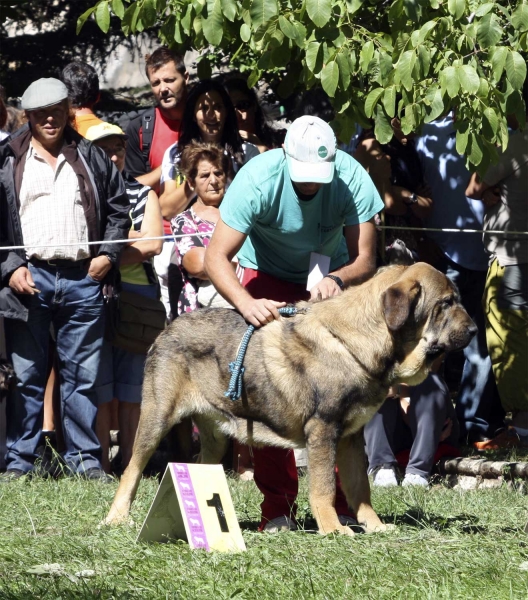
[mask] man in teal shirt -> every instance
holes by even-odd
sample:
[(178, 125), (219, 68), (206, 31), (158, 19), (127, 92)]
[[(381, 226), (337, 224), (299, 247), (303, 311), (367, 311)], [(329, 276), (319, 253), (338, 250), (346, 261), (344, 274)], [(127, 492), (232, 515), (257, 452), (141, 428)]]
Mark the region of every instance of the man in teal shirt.
[[(352, 157), (336, 148), (336, 139), (329, 125), (317, 117), (303, 116), (292, 123), (286, 137), (283, 149), (271, 150), (253, 159), (240, 170), (230, 187), (220, 208), (221, 215), (205, 256), (205, 268), (216, 289), (252, 324), (258, 327), (279, 318), (278, 309), (287, 303), (305, 299), (323, 299), (340, 294), (345, 287), (360, 283), (371, 276), (375, 269), (375, 233), (374, 216), (383, 209), (383, 204), (368, 174)], [(264, 496), (261, 529), (269, 531), (295, 528), (295, 501), (298, 483), (293, 452), (277, 448), (264, 448), (254, 452), (255, 481)], [(345, 522), (349, 513), (343, 493), (338, 489), (336, 504), (337, 512)], [(236, 256), (242, 269), (240, 280), (230, 262)]]

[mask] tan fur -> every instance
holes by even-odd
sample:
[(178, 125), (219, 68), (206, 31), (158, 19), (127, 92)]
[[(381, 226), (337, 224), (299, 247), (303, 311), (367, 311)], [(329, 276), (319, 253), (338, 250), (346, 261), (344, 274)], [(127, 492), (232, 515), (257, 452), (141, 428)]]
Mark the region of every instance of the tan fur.
[(124, 474), (105, 524), (112, 524), (127, 518), (145, 465), (161, 439), (174, 424), (191, 417), (199, 427), (202, 446), (200, 459), (202, 463), (220, 462), (230, 436), (248, 444), (307, 448), (310, 482), (309, 494), (312, 511), (322, 533), (337, 531), (351, 535), (351, 530), (339, 523), (335, 508), (335, 467), (336, 461), (348, 503), (368, 532), (385, 528), (372, 508), (364, 454), (363, 428), (383, 402), (390, 386), (399, 383), (417, 384), (425, 379), (434, 360), (442, 353), (464, 348), (477, 329), (461, 305), (456, 289), (444, 275), (421, 262), (410, 267), (398, 266), (381, 270), (369, 282), (348, 289), (340, 296), (317, 303), (298, 303), (299, 315), (273, 322), (255, 332), (249, 344), (245, 360), (244, 389), (242, 397), (234, 403), (223, 395), (229, 383), (228, 363), (233, 361), (247, 325), (237, 313), (227, 310), (202, 310), (180, 317), (163, 332), (150, 350), (146, 365), (141, 416), (131, 461)]

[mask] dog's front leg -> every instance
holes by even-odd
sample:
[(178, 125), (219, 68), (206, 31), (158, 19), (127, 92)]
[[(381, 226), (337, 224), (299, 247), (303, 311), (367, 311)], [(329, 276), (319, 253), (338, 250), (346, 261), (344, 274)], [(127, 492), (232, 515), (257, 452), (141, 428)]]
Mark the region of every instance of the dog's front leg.
[(371, 506), (370, 487), (367, 474), (363, 430), (359, 432), (340, 439), (337, 446), (337, 462), (341, 484), (349, 505), (355, 513), (359, 524), (363, 526), (367, 533), (387, 530), (387, 526), (383, 524)]
[(335, 531), (349, 535), (354, 535), (353, 531), (348, 527), (340, 524), (335, 508), (336, 483), (335, 476), (336, 446), (336, 424), (329, 424), (317, 418), (312, 418), (305, 427), (306, 443), (308, 458), (309, 490), (309, 496), (312, 512), (316, 520), (321, 534), (327, 534)]

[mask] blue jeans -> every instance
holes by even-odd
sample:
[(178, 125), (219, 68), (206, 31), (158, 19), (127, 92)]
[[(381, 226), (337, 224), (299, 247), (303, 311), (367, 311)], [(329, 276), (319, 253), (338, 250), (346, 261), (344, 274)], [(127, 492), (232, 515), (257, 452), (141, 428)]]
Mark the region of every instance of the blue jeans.
[(460, 426), (461, 440), (483, 437), (492, 437), (497, 429), (502, 426), (505, 414), (502, 408), (487, 347), (485, 322), (482, 301), (487, 272), (467, 269), (455, 263), (446, 257), (445, 273), (458, 287), (463, 305), (478, 327), (478, 333), (464, 350), (465, 361), (456, 404), (456, 411)]
[(66, 450), (63, 457), (68, 467), (76, 473), (95, 467), (101, 468), (101, 449), (95, 430), (97, 403), (95, 383), (99, 365), (104, 332), (103, 299), (100, 284), (87, 275), (87, 267), (81, 263), (75, 263), (69, 268), (29, 266), (36, 287), (40, 294), (18, 296), (29, 310), (28, 322), (6, 319), (5, 323), (7, 347), (19, 382), (7, 405), (7, 468), (28, 472), (33, 469), (43, 423), (43, 405), (47, 368), (50, 325), (54, 326), (59, 363), (61, 412)]

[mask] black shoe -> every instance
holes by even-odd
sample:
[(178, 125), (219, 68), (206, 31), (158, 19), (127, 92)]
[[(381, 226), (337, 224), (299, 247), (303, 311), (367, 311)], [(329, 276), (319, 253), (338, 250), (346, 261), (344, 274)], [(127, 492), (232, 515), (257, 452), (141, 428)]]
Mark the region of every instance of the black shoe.
[(115, 479), (109, 475), (101, 468), (94, 467), (84, 471), (84, 472), (79, 475), (84, 479), (94, 481), (98, 481), (106, 484), (110, 483), (114, 483)]
[(0, 483), (8, 483), (16, 481), (21, 479), (25, 479), (29, 478), (30, 473), (24, 472), (18, 469), (9, 469), (0, 474)]

